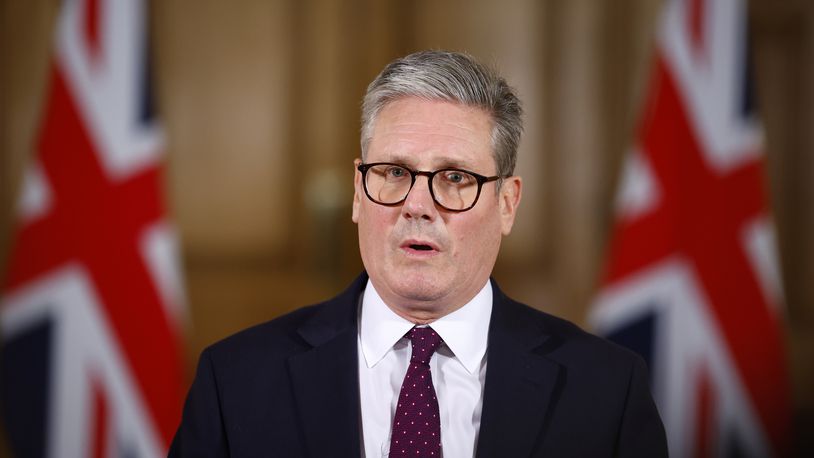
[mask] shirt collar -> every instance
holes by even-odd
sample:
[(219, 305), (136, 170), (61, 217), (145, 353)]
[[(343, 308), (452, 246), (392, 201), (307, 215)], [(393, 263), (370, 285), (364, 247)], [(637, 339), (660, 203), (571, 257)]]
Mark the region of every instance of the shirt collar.
[[(492, 291), (491, 282), (487, 280), (484, 286), (475, 297), (462, 307), (429, 324), (442, 338), (447, 346), (470, 374), (476, 373), (487, 348), (487, 339), (492, 306)], [(368, 280), (362, 300), (360, 323), (360, 343), (367, 367), (370, 368), (377, 364), (414, 325), (391, 310), (383, 301), (373, 286), (372, 282)]]

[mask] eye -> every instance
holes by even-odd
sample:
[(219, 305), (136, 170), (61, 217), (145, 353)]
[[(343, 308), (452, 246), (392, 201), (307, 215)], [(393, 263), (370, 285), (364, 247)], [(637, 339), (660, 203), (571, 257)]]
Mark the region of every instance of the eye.
[(405, 168), (397, 166), (389, 166), (385, 172), (385, 176), (393, 178), (402, 178), (409, 175), (409, 172)]
[(444, 172), (443, 177), (445, 181), (451, 184), (465, 184), (469, 181), (470, 177), (469, 175), (463, 172), (455, 170), (451, 170)]

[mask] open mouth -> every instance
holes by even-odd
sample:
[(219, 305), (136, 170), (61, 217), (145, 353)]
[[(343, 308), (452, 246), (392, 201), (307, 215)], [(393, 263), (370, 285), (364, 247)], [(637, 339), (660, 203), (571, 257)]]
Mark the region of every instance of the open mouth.
[(441, 250), (433, 242), (428, 240), (413, 239), (403, 241), (401, 245), (401, 249), (419, 256), (428, 256), (438, 252)]

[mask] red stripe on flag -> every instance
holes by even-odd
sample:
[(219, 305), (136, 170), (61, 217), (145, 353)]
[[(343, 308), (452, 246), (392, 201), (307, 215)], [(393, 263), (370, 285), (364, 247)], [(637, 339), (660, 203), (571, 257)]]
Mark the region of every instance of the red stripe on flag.
[(701, 57), (705, 52), (706, 43), (705, 42), (705, 35), (704, 24), (706, 17), (708, 6), (706, 0), (691, 0), (689, 5), (688, 24), (689, 34), (692, 50), (696, 57)]
[(694, 458), (705, 458), (715, 456), (716, 436), (714, 430), (717, 416), (716, 401), (707, 368), (702, 364), (696, 382), (696, 409), (695, 432), (696, 437)]
[(92, 385), (93, 411), (94, 426), (93, 429), (94, 433), (93, 440), (93, 458), (104, 458), (109, 447), (109, 430), (108, 426), (109, 420), (109, 409), (106, 397), (102, 386), (94, 379)]
[(100, 54), (100, 5), (98, 0), (85, 0), (84, 29), (83, 27), (84, 35), (85, 47), (88, 51), (92, 61)]

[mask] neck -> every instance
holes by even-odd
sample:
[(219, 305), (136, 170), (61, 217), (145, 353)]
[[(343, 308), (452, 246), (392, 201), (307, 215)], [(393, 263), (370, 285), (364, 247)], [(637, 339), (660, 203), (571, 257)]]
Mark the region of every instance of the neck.
[(383, 303), (394, 313), (400, 317), (416, 325), (427, 325), (462, 308), (473, 300), (488, 284), (488, 279), (476, 289), (465, 291), (454, 291), (454, 294), (432, 295), (427, 294), (423, 295), (415, 294), (411, 297), (405, 297), (389, 289), (384, 285), (377, 287), (371, 278), (370, 284)]
[(443, 310), (433, 310), (418, 308), (391, 306), (389, 303), (385, 302), (388, 307), (395, 313), (406, 320), (411, 322), (416, 325), (427, 325), (461, 308), (463, 304)]

